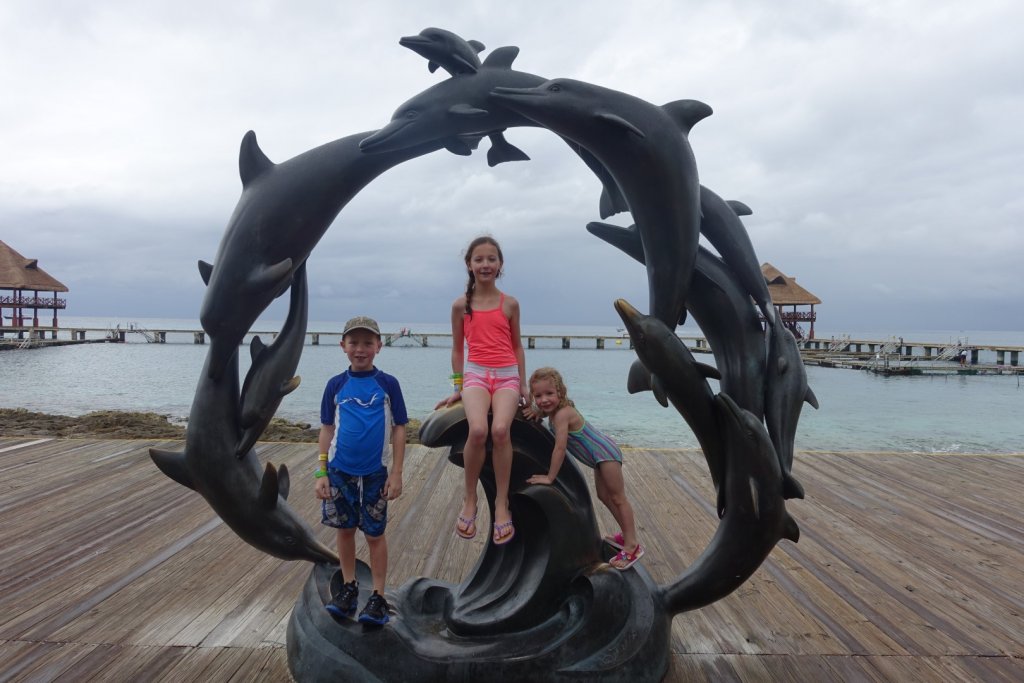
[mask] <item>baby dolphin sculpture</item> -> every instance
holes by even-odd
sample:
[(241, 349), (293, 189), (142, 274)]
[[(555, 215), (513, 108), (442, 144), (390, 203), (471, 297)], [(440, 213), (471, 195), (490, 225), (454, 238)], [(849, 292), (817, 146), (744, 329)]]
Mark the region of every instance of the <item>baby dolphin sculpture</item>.
[(445, 69), (452, 76), (465, 73), (475, 73), (481, 65), (478, 53), (486, 48), (483, 44), (475, 40), (466, 40), (450, 31), (433, 27), (425, 29), (415, 36), (407, 36), (400, 39), (399, 44), (412, 50), (428, 60), (428, 69), (432, 74), (440, 67)]

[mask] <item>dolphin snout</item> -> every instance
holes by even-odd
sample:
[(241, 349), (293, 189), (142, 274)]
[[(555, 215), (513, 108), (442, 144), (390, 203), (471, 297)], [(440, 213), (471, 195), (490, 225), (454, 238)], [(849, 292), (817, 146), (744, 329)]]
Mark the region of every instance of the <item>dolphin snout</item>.
[(639, 331), (641, 321), (644, 316), (637, 309), (624, 299), (617, 299), (613, 304), (617, 312), (624, 323), (631, 337), (635, 337), (635, 333)]
[(381, 152), (392, 151), (392, 147), (387, 144), (392, 142), (396, 135), (405, 128), (413, 120), (404, 118), (392, 122), (359, 142), (359, 147), (362, 152)]
[(424, 47), (432, 44), (431, 40), (420, 35), (416, 35), (414, 36), (407, 36), (400, 38), (399, 43), (400, 45), (411, 49), (417, 47)]

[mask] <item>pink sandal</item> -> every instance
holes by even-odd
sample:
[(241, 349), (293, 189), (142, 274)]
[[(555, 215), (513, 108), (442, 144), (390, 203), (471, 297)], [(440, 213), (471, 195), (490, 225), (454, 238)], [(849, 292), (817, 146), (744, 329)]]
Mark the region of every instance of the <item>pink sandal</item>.
[(618, 570), (623, 571), (632, 567), (645, 553), (643, 547), (638, 543), (632, 551), (628, 551), (623, 549), (617, 554), (609, 560), (609, 564)]
[(515, 534), (515, 529), (512, 520), (502, 523), (496, 523), (493, 525), (494, 531), (492, 539), (495, 545), (502, 545), (511, 541)]
[(602, 540), (609, 545), (613, 547), (621, 550), (624, 545), (624, 538), (622, 533), (620, 532), (613, 535), (608, 535), (604, 536)]
[[(476, 522), (477, 514), (473, 514), (471, 517), (467, 518), (459, 514), (455, 530), (456, 534), (460, 537), (467, 540), (472, 539), (476, 536), (477, 530)], [(461, 523), (462, 528), (459, 527)]]

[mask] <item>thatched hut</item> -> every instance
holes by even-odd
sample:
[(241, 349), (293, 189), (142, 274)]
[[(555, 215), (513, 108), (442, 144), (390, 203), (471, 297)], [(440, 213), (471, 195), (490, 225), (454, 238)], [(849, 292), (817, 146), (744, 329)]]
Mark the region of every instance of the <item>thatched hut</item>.
[[(68, 292), (68, 288), (39, 267), (37, 259), (27, 259), (4, 242), (0, 240), (0, 336), (5, 328), (5, 319), (11, 321), (7, 327), (22, 328), (27, 327), (40, 328), (39, 310), (52, 310), (52, 327), (55, 331), (58, 326), (58, 310), (66, 308), (66, 299), (57, 297), (57, 293)], [(51, 292), (53, 297), (40, 296), (40, 292)], [(33, 312), (28, 315), (29, 308)]]
[[(792, 331), (797, 339), (803, 338), (814, 339), (814, 325), (816, 318), (814, 306), (821, 303), (820, 299), (798, 284), (795, 279), (784, 274), (771, 264), (767, 262), (761, 265), (761, 271), (767, 283), (772, 300), (785, 326)], [(805, 335), (803, 328), (799, 323), (809, 323), (809, 332)], [(788, 311), (783, 307), (791, 307)]]

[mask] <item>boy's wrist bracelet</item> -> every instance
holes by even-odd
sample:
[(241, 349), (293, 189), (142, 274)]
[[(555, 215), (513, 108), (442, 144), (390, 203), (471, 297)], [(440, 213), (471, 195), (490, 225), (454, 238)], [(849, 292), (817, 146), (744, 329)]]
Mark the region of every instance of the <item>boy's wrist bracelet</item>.
[(327, 471), (324, 469), (319, 469), (314, 472), (314, 477), (317, 478), (321, 478), (327, 476)]

